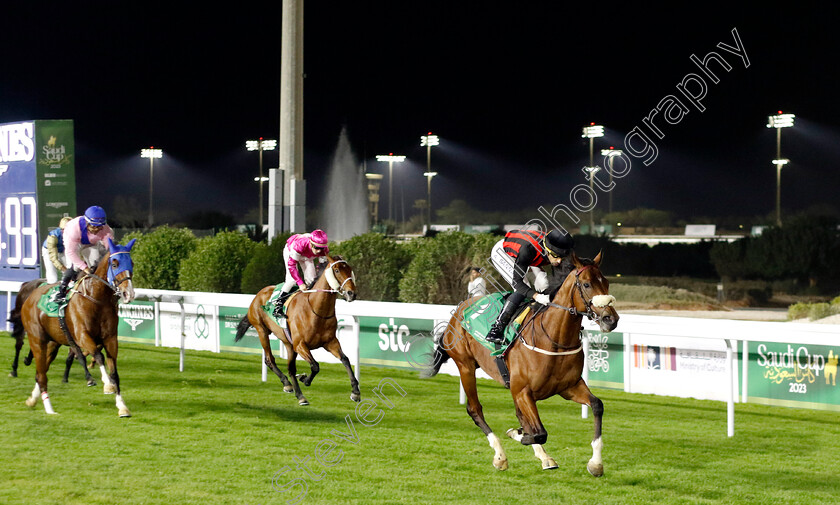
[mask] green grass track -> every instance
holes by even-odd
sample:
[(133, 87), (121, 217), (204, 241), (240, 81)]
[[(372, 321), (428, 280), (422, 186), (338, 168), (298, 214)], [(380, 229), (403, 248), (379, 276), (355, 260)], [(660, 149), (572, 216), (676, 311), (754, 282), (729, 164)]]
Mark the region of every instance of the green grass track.
[[(502, 439), (511, 467), (503, 473), (492, 468), (492, 449), (458, 402), (458, 379), (446, 375), (422, 380), (415, 373), (375, 367), (362, 368), (362, 399), (379, 401), (367, 415), (372, 421), (383, 410), (377, 424), (362, 425), (349, 398), (350, 383), (341, 365), (325, 365), (306, 394), (312, 405), (302, 408), (273, 375), (261, 383), (259, 356), (188, 351), (184, 373), (178, 373), (178, 351), (135, 344), (121, 344), (119, 363), (123, 396), (134, 417), (118, 419), (113, 395), (103, 395), (101, 386), (86, 388), (78, 365), (66, 385), (60, 381), (66, 350), (62, 350), (50, 374), (50, 395), (58, 416), (47, 416), (40, 401), (34, 410), (23, 405), (34, 384), (34, 367), (21, 367), (20, 378), (9, 378), (13, 341), (4, 337), (0, 357), (0, 504), (58, 504), (263, 505), (293, 503), (312, 504), (720, 504), (839, 503), (840, 499), (840, 413), (736, 404), (736, 437), (726, 438), (726, 404), (593, 389), (604, 402), (604, 478), (592, 478), (584, 468), (591, 453), (592, 420), (580, 418), (580, 407), (558, 397), (538, 404), (549, 435), (546, 449), (561, 468), (543, 472), (531, 449), (504, 437), (506, 429), (517, 426), (509, 392), (489, 381), (480, 381), (479, 390), (488, 422)], [(393, 403), (391, 410), (370, 391), (384, 378), (392, 378), (406, 393), (403, 398), (388, 386), (383, 391)]]

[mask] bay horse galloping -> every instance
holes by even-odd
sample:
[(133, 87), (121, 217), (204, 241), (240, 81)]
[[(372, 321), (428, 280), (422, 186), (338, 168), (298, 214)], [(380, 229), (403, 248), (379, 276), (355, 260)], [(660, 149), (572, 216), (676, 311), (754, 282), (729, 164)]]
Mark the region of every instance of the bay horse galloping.
[[(510, 389), (521, 428), (506, 431), (509, 437), (525, 445), (532, 445), (536, 457), (540, 459), (544, 469), (557, 468), (557, 464), (542, 448), (548, 436), (538, 414), (536, 402), (558, 394), (564, 398), (591, 407), (594, 417), (593, 454), (587, 465), (588, 472), (597, 477), (603, 474), (601, 434), (603, 403), (592, 394), (582, 377), (585, 358), (582, 351), (581, 328), (583, 315), (599, 323), (601, 332), (610, 332), (616, 327), (619, 317), (614, 307), (615, 299), (609, 293), (609, 283), (599, 269), (601, 253), (593, 260), (571, 257), (575, 270), (570, 273), (544, 309), (528, 315), (520, 326), (520, 332), (504, 357), (510, 376)], [(477, 393), (475, 371), (479, 366), (496, 381), (505, 384), (491, 351), (466, 333), (461, 324), (464, 310), (476, 301), (478, 297), (460, 303), (435, 348), (433, 364), (423, 375), (428, 377), (437, 374), (442, 364), (451, 358), (457, 366), (468, 401), (467, 413), (484, 433), (495, 452), (493, 466), (500, 470), (508, 469), (507, 458), (499, 439), (485, 421)]]
[[(69, 298), (64, 315), (67, 333), (62, 329), (59, 318), (49, 316), (38, 307), (38, 302), (51, 286), (42, 286), (32, 291), (23, 304), (18, 320), (13, 321), (16, 329), (20, 324), (27, 334), (36, 366), (36, 385), (26, 403), (33, 408), (40, 394), (47, 414), (55, 414), (48, 394), (47, 383), (47, 372), (61, 345), (71, 346), (83, 364), (84, 353), (91, 354), (101, 371), (105, 394), (116, 393), (116, 403), (120, 417), (127, 417), (131, 415), (121, 396), (117, 367), (118, 341), (117, 337), (118, 321), (117, 303), (119, 298), (124, 304), (134, 300), (134, 290), (132, 280), (133, 266), (130, 250), (136, 240), (131, 240), (127, 246), (121, 246), (108, 239), (109, 251), (97, 265), (93, 275), (81, 275), (76, 284), (76, 294)], [(108, 374), (102, 352), (103, 347), (107, 354)]]
[[(239, 341), (251, 325), (257, 330), (265, 356), (265, 363), (280, 379), (284, 385), (284, 392), (294, 392), (300, 406), (309, 405), (308, 401), (302, 393), (298, 381), (302, 381), (305, 386), (309, 386), (319, 371), (319, 363), (312, 357), (311, 350), (323, 347), (341, 361), (348, 373), (351, 384), (351, 401), (361, 401), (358, 383), (349, 360), (343, 352), (336, 335), (338, 324), (335, 313), (336, 295), (341, 295), (348, 303), (356, 299), (355, 276), (350, 266), (341, 256), (327, 257), (328, 264), (313, 286), (291, 297), (286, 310), (288, 329), (281, 328), (262, 307), (267, 304), (276, 286), (267, 286), (260, 290), (250, 304), (248, 312), (238, 323), (235, 341)], [(277, 366), (269, 344), (271, 332), (278, 337), (287, 350), (289, 380)], [(310, 364), (311, 374), (296, 376), (296, 359), (298, 354)]]

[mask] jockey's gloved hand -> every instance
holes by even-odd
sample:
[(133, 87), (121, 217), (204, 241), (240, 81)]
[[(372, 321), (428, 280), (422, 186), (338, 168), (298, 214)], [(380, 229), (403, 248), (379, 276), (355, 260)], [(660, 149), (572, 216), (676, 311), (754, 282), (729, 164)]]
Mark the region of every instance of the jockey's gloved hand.
[(533, 299), (537, 302), (543, 305), (547, 305), (550, 303), (550, 299), (548, 295), (540, 293), (538, 293), (534, 295)]
[(83, 270), (85, 274), (90, 275), (94, 274), (93, 273), (93, 270), (89, 267), (88, 267)]

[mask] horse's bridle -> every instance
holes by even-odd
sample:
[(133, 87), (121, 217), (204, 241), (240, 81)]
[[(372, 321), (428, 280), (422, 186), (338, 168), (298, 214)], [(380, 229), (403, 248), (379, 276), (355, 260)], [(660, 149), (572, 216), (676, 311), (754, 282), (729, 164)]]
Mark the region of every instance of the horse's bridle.
[[(573, 316), (580, 315), (585, 316), (594, 322), (599, 323), (601, 318), (593, 309), (593, 305), (600, 307), (612, 306), (616, 300), (610, 295), (597, 295), (587, 299), (583, 292), (582, 285), (579, 278), (580, 274), (587, 269), (591, 265), (587, 265), (579, 269), (575, 272), (575, 285), (572, 291), (571, 302), (571, 307), (567, 307), (551, 302), (546, 305), (566, 311)], [(522, 336), (522, 332), (520, 332), (519, 337), (524, 347), (533, 351), (548, 355), (557, 356), (576, 354), (582, 350), (582, 345), (566, 347), (558, 344), (549, 338), (552, 343), (552, 347), (565, 350), (558, 352), (545, 350), (534, 345), (527, 344)], [(584, 311), (578, 311), (574, 304), (575, 290), (577, 291), (585, 307)], [(544, 327), (541, 320), (540, 324), (543, 334), (548, 337), (548, 333)], [(531, 324), (535, 321), (538, 314), (535, 314), (528, 323)], [(598, 301), (604, 304), (595, 303), (597, 297), (608, 297)]]
[(355, 275), (354, 273), (349, 276), (338, 286), (333, 285), (339, 283), (332, 272), (332, 267), (339, 263), (348, 264), (344, 259), (341, 260), (336, 260), (328, 264), (323, 275), (327, 276), (328, 282), (333, 289), (325, 290), (309, 289), (300, 291), (304, 293), (322, 292), (335, 293), (345, 297), (344, 287), (347, 282), (353, 280), (355, 284)]
[[(575, 272), (575, 285), (572, 291), (571, 303), (571, 307), (567, 307), (551, 302), (547, 305), (567, 311), (572, 315), (582, 315), (587, 317), (592, 321), (596, 323), (600, 323), (601, 318), (592, 308), (594, 305), (600, 308), (613, 305), (616, 299), (610, 295), (597, 295), (588, 299), (584, 294), (579, 277), (581, 273), (592, 265), (587, 265), (582, 267)], [(577, 310), (574, 303), (575, 287), (585, 307), (584, 311)], [(603, 304), (593, 303), (596, 298), (605, 296), (609, 298), (603, 300)]]
[[(301, 290), (301, 293), (313, 293), (318, 292), (335, 293), (345, 297), (344, 287), (347, 282), (353, 280), (355, 284), (355, 275), (353, 272), (350, 277), (349, 275), (339, 286), (334, 286), (339, 283), (332, 271), (333, 266), (339, 263), (348, 263), (344, 260), (335, 260), (327, 265), (323, 275), (327, 276), (327, 281), (333, 289), (326, 290), (314, 289)], [(316, 312), (309, 301), (309, 297), (306, 297), (308, 305), (313, 314), (322, 319), (328, 319), (335, 318), (335, 312), (329, 316), (322, 316)]]
[[(89, 278), (97, 280), (113, 291), (115, 296), (119, 296), (121, 292), (120, 286), (126, 281), (130, 281), (132, 277), (132, 272), (128, 269), (115, 273), (113, 271), (113, 267), (110, 263), (110, 259), (121, 254), (130, 254), (126, 251), (121, 251), (110, 254), (109, 259), (108, 272), (107, 276), (108, 280), (104, 279), (93, 273), (86, 274), (82, 280)], [(127, 273), (125, 277), (115, 284), (116, 276), (123, 272)], [(92, 301), (98, 302), (85, 294), (80, 292), (83, 297)]]

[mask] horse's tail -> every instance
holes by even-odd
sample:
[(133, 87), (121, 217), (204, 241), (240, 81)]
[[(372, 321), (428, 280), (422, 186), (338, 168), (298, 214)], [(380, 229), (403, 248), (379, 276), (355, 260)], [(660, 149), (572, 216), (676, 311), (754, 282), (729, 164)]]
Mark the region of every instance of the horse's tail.
[(24, 328), (22, 322), (22, 308), (24, 303), (33, 291), (45, 281), (45, 279), (34, 279), (23, 284), (17, 294), (14, 306), (10, 312), (8, 321), (13, 324), (12, 337), (18, 340), (22, 340), (24, 336)]
[(18, 340), (22, 340), (24, 335), (24, 330), (21, 317), (19, 308), (15, 307), (10, 313), (10, 316), (8, 320), (12, 325), (12, 331), (11, 335), (14, 339)]
[(427, 368), (423, 369), (420, 374), (420, 378), (429, 378), (438, 374), (442, 365), (451, 358), (442, 346), (443, 332), (434, 336), (435, 344), (432, 359)]
[(251, 325), (247, 313), (240, 321), (238, 324), (235, 339), (234, 341), (236, 342), (240, 341), (250, 327)]

